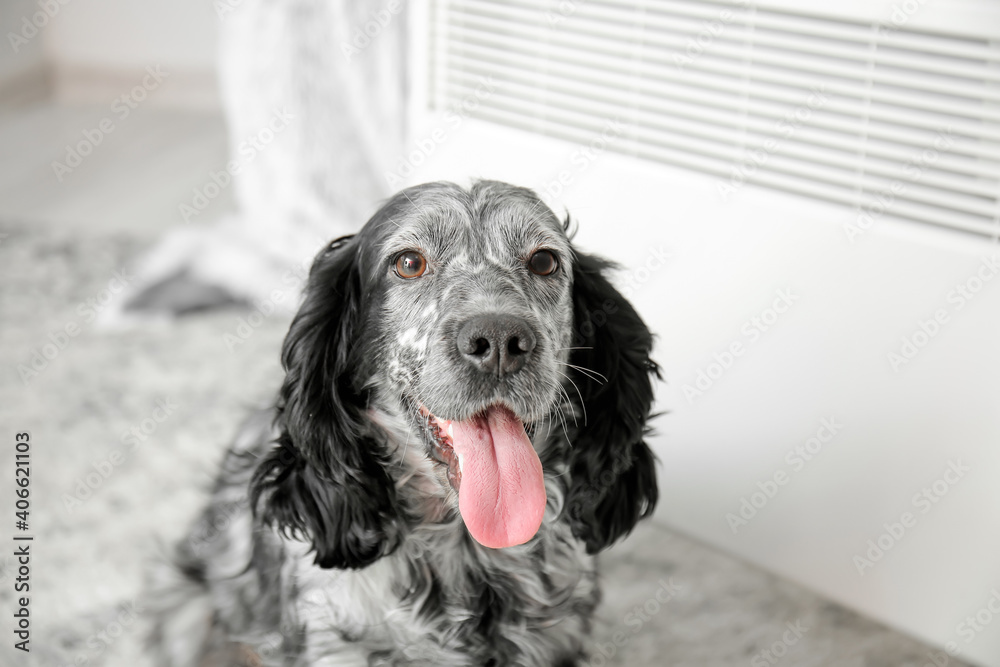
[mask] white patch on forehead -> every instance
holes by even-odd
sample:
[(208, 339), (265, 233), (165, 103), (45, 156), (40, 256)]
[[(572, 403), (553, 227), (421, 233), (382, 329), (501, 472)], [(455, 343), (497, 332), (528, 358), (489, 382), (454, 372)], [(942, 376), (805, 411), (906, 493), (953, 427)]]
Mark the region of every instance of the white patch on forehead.
[(486, 249), (487, 260), (493, 264), (503, 266), (510, 261), (511, 248), (504, 246), (489, 244)]
[(431, 304), (422, 312), (421, 317), (424, 319), (428, 319), (435, 315), (437, 311), (437, 304)]

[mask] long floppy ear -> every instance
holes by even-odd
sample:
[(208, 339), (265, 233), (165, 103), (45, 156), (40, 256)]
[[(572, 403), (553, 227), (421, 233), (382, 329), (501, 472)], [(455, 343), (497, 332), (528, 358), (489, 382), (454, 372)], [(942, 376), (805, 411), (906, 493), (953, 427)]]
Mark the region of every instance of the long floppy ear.
[(603, 273), (612, 263), (590, 255), (575, 252), (573, 273), (574, 339), (570, 363), (586, 371), (571, 370), (585, 410), (586, 423), (576, 433), (570, 453), (571, 482), (566, 504), (574, 534), (586, 544), (588, 553), (596, 553), (630, 532), (636, 523), (653, 512), (658, 496), (654, 455), (643, 439), (653, 400), (653, 377), (659, 378), (659, 368), (650, 358), (652, 335), (631, 304), (609, 283)]
[(317, 565), (324, 568), (359, 568), (391, 552), (397, 545), (400, 532), (395, 487), (386, 469), (385, 452), (366, 427), (366, 396), (358, 391), (359, 337), (364, 324), (361, 303), (361, 280), (356, 249), (349, 236), (337, 239), (313, 262), (302, 306), (293, 320), (281, 351), (286, 375), (279, 394), (277, 424), (280, 430), (275, 448), (260, 463), (251, 482), (251, 504), (264, 522), (275, 526), (285, 534), (311, 540)]

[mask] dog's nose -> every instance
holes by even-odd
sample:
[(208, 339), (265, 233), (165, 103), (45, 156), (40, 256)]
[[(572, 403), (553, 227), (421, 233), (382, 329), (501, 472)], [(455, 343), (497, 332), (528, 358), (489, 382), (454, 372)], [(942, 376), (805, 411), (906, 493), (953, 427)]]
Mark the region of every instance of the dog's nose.
[(484, 372), (501, 376), (514, 373), (521, 369), (536, 345), (536, 338), (527, 322), (520, 318), (508, 315), (484, 315), (470, 319), (462, 325), (459, 331), (457, 342), (459, 350), (465, 358), (477, 368)]

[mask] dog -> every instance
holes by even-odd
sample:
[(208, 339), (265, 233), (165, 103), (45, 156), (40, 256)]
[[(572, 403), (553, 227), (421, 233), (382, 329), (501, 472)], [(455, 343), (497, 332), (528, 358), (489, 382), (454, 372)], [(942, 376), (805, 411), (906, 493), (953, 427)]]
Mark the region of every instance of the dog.
[(608, 280), (609, 262), (574, 249), (568, 227), (531, 190), (493, 181), (476, 181), (468, 190), (447, 182), (410, 187), (391, 197), (357, 234), (336, 239), (317, 256), (281, 352), (285, 376), (273, 409), (252, 414), (227, 455), (207, 508), (196, 522), (150, 600), (158, 606), (151, 641), (161, 665), (301, 665), (572, 666), (585, 659), (592, 616), (600, 597), (594, 556), (627, 534), (657, 505), (656, 459), (645, 441), (659, 367), (650, 357), (653, 339), (642, 319)]

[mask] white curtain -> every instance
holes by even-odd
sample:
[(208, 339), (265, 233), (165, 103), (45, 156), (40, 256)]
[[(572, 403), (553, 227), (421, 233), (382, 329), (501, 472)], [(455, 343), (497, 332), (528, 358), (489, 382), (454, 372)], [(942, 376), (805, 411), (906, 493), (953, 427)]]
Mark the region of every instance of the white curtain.
[[(229, 132), (231, 165), (238, 167), (230, 185), (238, 208), (236, 214), (206, 226), (197, 215), (190, 225), (171, 231), (141, 264), (144, 272), (128, 305), (131, 311), (176, 312), (207, 305), (224, 295), (250, 302), (268, 299), (274, 290), (296, 291), (287, 274), (302, 275), (303, 266), (330, 239), (357, 230), (390, 192), (384, 176), (400, 153), (404, 142), (406, 86), (405, 66), (406, 4), (400, 0), (243, 0), (221, 13), (221, 91)], [(286, 297), (278, 307), (294, 309), (298, 300)]]

